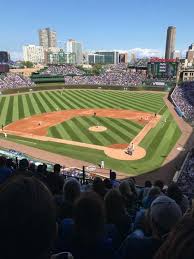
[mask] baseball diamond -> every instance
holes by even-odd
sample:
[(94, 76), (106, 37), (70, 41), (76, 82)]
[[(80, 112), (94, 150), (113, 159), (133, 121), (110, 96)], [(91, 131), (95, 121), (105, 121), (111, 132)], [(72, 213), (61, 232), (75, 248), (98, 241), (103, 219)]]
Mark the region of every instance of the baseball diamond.
[[(0, 110), (0, 125), (4, 125), (4, 130), (10, 139), (20, 143), (61, 154), (77, 159), (97, 164), (102, 160), (105, 162), (105, 166), (131, 175), (137, 175), (160, 167), (163, 162), (176, 143), (180, 136), (181, 132), (168, 109), (163, 99), (164, 93), (125, 91), (81, 90), (66, 90), (44, 91), (2, 96), (0, 98), (0, 107), (4, 107)], [(134, 156), (130, 156), (125, 153), (125, 148), (134, 141), (135, 150)], [(101, 126), (103, 130), (96, 130)], [(95, 130), (88, 130), (93, 127)], [(52, 141), (52, 147), (49, 145)]]

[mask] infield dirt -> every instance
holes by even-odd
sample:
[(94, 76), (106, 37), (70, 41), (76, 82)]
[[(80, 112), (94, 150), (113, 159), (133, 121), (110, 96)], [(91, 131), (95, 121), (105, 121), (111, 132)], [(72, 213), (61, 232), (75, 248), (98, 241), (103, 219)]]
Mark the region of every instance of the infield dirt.
[[(109, 156), (115, 159), (124, 160), (137, 160), (143, 158), (146, 154), (146, 150), (139, 146), (139, 144), (141, 141), (150, 130), (152, 127), (153, 129), (160, 120), (160, 116), (155, 117), (153, 114), (145, 112), (128, 110), (102, 109), (80, 109), (78, 110), (70, 110), (58, 111), (49, 113), (45, 113), (22, 119), (7, 125), (4, 129), (6, 133), (25, 137), (29, 138), (33, 138), (44, 141), (51, 141), (61, 143), (86, 147), (101, 150), (103, 150), (107, 156)], [(84, 143), (67, 140), (48, 137), (47, 136), (48, 129), (53, 126), (59, 124), (72, 118), (76, 116), (91, 116), (95, 114), (95, 116), (113, 118), (122, 119), (126, 119), (134, 121), (145, 126), (139, 133), (132, 141), (135, 146), (135, 153), (131, 156), (126, 154), (125, 151), (126, 146), (119, 145), (115, 146), (114, 145), (107, 147)]]

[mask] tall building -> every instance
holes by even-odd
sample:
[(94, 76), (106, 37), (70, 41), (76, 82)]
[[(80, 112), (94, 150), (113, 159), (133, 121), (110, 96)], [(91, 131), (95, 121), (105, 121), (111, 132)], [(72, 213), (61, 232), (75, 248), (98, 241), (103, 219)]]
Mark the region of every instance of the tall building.
[(103, 55), (104, 57), (104, 64), (118, 64), (119, 62), (119, 52), (117, 51), (96, 51), (98, 52), (94, 52), (99, 55)]
[(166, 59), (170, 59), (173, 58), (173, 54), (175, 50), (176, 40), (176, 27), (171, 26), (169, 27), (168, 27), (167, 31), (166, 46), (165, 57)]
[(194, 61), (194, 44), (191, 44), (189, 47), (188, 52), (187, 50), (186, 58), (188, 61), (188, 63), (193, 63)]
[(23, 55), (24, 61), (29, 61), (33, 63), (40, 64), (44, 63), (44, 50), (43, 46), (29, 45), (25, 45), (27, 46), (23, 46)]
[(8, 52), (4, 51), (0, 51), (0, 75), (1, 73), (5, 73), (9, 72), (9, 64), (8, 64), (10, 61), (10, 57)]
[(59, 49), (59, 51), (48, 51), (47, 54), (47, 64), (63, 65), (64, 64), (75, 64), (76, 62), (76, 60), (75, 53), (65, 53), (63, 49)]
[(88, 53), (88, 63), (91, 64), (104, 64), (104, 55), (90, 53), (89, 55)]
[(119, 53), (119, 63), (128, 63), (128, 53), (127, 52), (125, 53)]
[(57, 39), (56, 32), (52, 30), (49, 28), (43, 28), (45, 29), (40, 29), (39, 32), (39, 45), (45, 48), (45, 49), (53, 47), (55, 47), (53, 48), (57, 47)]
[(10, 57), (8, 52), (4, 51), (0, 51), (0, 64), (8, 63), (10, 61)]
[(69, 39), (66, 43), (65, 50), (66, 48), (66, 53), (75, 53), (76, 59), (76, 64), (82, 64), (83, 62), (83, 52), (82, 45), (81, 43), (76, 41), (77, 40)]

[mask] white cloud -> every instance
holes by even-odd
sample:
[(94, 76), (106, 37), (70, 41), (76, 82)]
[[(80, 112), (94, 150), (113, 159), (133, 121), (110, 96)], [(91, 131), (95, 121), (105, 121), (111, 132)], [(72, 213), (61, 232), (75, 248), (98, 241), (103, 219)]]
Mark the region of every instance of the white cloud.
[(128, 50), (129, 54), (133, 53), (137, 55), (136, 56), (137, 58), (150, 57), (161, 57), (162, 55), (161, 51), (156, 49), (142, 48), (136, 48)]
[(134, 53), (135, 54), (137, 58), (141, 58), (158, 57), (162, 57), (163, 55), (161, 51), (157, 49), (141, 48), (134, 48), (132, 49), (125, 50), (123, 49), (124, 50), (118, 49), (120, 50), (116, 49), (115, 51), (117, 51), (121, 53), (127, 52), (129, 55), (129, 61), (132, 53)]

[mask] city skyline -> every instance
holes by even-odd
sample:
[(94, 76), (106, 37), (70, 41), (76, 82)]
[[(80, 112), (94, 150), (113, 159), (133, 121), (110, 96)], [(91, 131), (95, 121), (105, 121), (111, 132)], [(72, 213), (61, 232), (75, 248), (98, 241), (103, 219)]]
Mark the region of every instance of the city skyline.
[[(76, 0), (72, 3), (59, 0), (54, 3), (49, 3), (49, 7), (45, 0), (41, 1), (41, 3), (36, 0), (27, 4), (22, 0), (16, 2), (12, 1), (2, 3), (4, 8), (9, 10), (9, 16), (13, 19), (8, 19), (6, 12), (2, 14), (2, 31), (1, 36), (0, 49), (9, 51), (12, 57), (22, 54), (22, 45), (33, 44), (38, 45), (38, 29), (46, 27), (50, 27), (56, 31), (58, 36), (58, 41), (65, 41), (70, 38), (74, 38), (78, 41), (83, 43), (84, 49), (91, 50), (101, 50), (101, 49), (129, 51), (138, 53), (138, 55), (151, 56), (155, 55), (164, 56), (165, 49), (166, 33), (168, 26), (175, 26), (177, 29), (177, 35), (176, 48), (183, 52), (188, 46), (194, 42), (194, 38), (190, 32), (190, 28), (194, 27), (194, 19), (192, 15), (194, 4), (191, 0), (187, 1), (189, 8), (184, 6), (181, 1), (173, 0), (168, 2), (168, 6), (162, 1), (157, 1), (149, 0), (145, 2), (140, 0), (130, 4), (128, 0), (114, 1), (107, 0), (91, 1), (85, 0), (80, 2)], [(183, 19), (184, 14), (188, 19)]]

